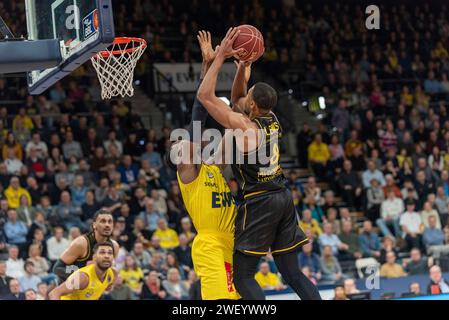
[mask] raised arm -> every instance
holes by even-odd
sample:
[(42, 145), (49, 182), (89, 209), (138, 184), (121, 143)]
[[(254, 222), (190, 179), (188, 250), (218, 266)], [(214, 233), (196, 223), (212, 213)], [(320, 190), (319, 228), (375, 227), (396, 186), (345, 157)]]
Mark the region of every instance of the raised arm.
[(247, 95), (247, 85), (249, 81), (251, 74), (251, 63), (239, 62), (235, 61), (237, 68), (236, 74), (235, 76), (231, 93), (231, 100), (234, 111), (244, 113), (244, 99)]
[(233, 50), (232, 45), (239, 32), (236, 28), (230, 28), (219, 48), (213, 63), (212, 64), (200, 86), (197, 96), (198, 99), (207, 110), (212, 117), (225, 128), (246, 130), (252, 128), (251, 121), (246, 117), (241, 114), (234, 112), (227, 107), (226, 103), (221, 100), (216, 96), (215, 92), (218, 74), (226, 58), (229, 58), (238, 54), (241, 50)]

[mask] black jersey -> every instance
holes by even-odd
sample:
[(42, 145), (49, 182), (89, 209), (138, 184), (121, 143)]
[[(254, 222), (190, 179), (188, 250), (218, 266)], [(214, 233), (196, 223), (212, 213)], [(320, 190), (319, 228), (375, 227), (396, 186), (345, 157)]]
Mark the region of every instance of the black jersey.
[[(93, 256), (93, 251), (94, 247), (97, 243), (97, 241), (95, 237), (95, 233), (92, 231), (82, 236), (86, 238), (87, 242), (87, 254), (83, 257), (77, 259), (73, 264), (79, 268), (81, 268), (85, 266), (88, 261), (92, 260)], [(110, 238), (109, 237), (106, 241), (110, 242)]]
[(236, 150), (236, 157), (232, 169), (234, 174), (242, 189), (245, 196), (252, 194), (280, 190), (286, 188), (286, 179), (282, 171), (280, 164), (280, 149), (279, 144), (282, 137), (282, 128), (277, 118), (271, 111), (267, 116), (253, 118), (253, 120), (261, 130), (262, 138), (259, 145), (256, 149), (246, 153), (239, 151), (234, 140), (234, 150)]

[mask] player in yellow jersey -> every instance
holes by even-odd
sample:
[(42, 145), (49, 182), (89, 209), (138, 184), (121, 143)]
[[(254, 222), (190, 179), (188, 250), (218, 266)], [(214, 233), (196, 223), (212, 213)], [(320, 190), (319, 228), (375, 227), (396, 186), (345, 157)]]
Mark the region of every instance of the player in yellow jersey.
[[(234, 242), (234, 229), (236, 209), (229, 187), (218, 166), (204, 163), (194, 164), (194, 153), (201, 153), (201, 145), (188, 140), (182, 140), (173, 145), (170, 153), (180, 158), (189, 153), (188, 161), (167, 161), (173, 166), (178, 163), (176, 167), (179, 185), (186, 208), (198, 233), (193, 242), (192, 249), (192, 257), (195, 270), (200, 280), (202, 299), (207, 300), (230, 299), (240, 299), (233, 285), (232, 273)], [(203, 58), (202, 78), (216, 55), (211, 44), (210, 32), (201, 31), (198, 36)], [(195, 100), (192, 112), (192, 121), (200, 121), (203, 126), (207, 116), (207, 111)], [(193, 130), (193, 122), (190, 129)]]
[(67, 280), (49, 293), (49, 298), (52, 300), (98, 300), (105, 291), (111, 289), (116, 278), (116, 272), (112, 267), (114, 256), (114, 248), (112, 243), (108, 242), (97, 243), (94, 248), (93, 263), (79, 269), (70, 275)]

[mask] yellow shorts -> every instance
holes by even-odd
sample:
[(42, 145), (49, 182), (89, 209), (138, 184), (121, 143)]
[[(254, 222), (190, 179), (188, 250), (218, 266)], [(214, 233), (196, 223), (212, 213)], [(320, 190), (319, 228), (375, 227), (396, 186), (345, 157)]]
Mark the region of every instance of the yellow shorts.
[(201, 282), (201, 294), (203, 300), (216, 300), (221, 299), (236, 300), (240, 298), (234, 287), (232, 274), (233, 260), (233, 237), (226, 237), (213, 233), (203, 233), (199, 232), (193, 243), (192, 250), (192, 257), (195, 271)]

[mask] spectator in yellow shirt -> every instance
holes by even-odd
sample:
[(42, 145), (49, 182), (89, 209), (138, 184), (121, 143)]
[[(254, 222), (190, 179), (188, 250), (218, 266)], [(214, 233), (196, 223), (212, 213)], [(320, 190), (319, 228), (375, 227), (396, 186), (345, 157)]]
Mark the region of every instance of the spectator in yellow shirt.
[(260, 286), (263, 290), (283, 290), (286, 286), (282, 284), (282, 283), (279, 277), (275, 274), (271, 272), (270, 271), (269, 266), (267, 262), (262, 262), (259, 267), (259, 272), (256, 273), (255, 278), (255, 279)]
[(172, 249), (178, 246), (179, 246), (179, 241), (178, 236), (175, 230), (168, 228), (168, 226), (167, 221), (163, 218), (162, 218), (158, 220), (157, 225), (158, 226), (156, 230), (153, 235), (154, 235), (160, 238), (160, 246), (165, 249)]
[(403, 277), (407, 275), (402, 266), (401, 265), (396, 263), (396, 257), (394, 252), (393, 251), (389, 251), (386, 255), (386, 263), (382, 265), (380, 271), (380, 275), (381, 277), (394, 278)]
[(327, 143), (322, 142), (322, 136), (318, 132), (315, 136), (314, 140), (308, 147), (308, 156), (309, 162), (314, 173), (317, 177), (321, 179), (325, 178), (327, 169), (327, 163), (330, 158), (330, 154)]
[(125, 259), (124, 268), (120, 272), (120, 276), (123, 280), (123, 283), (129, 287), (135, 294), (140, 294), (142, 287), (144, 276), (142, 269), (138, 266), (134, 257), (128, 254)]
[(302, 218), (299, 223), (300, 228), (305, 231), (305, 230), (310, 229), (313, 234), (317, 237), (318, 237), (322, 234), (322, 230), (319, 225), (318, 221), (312, 218), (312, 212), (308, 209), (307, 209), (302, 212)]
[(28, 191), (20, 186), (19, 178), (15, 176), (10, 179), (10, 184), (4, 193), (6, 198), (7, 198), (9, 208), (17, 209), (20, 205), (20, 199), (23, 194), (27, 197), (29, 205), (31, 206), (32, 204), (32, 200), (30, 195)]
[(24, 108), (20, 108), (19, 110), (19, 114), (14, 118), (13, 123), (13, 130), (19, 129), (18, 128), (17, 123), (19, 119), (22, 120), (23, 126), (24, 128), (28, 130), (32, 130), (34, 128), (34, 124), (31, 118), (26, 113), (26, 109)]

